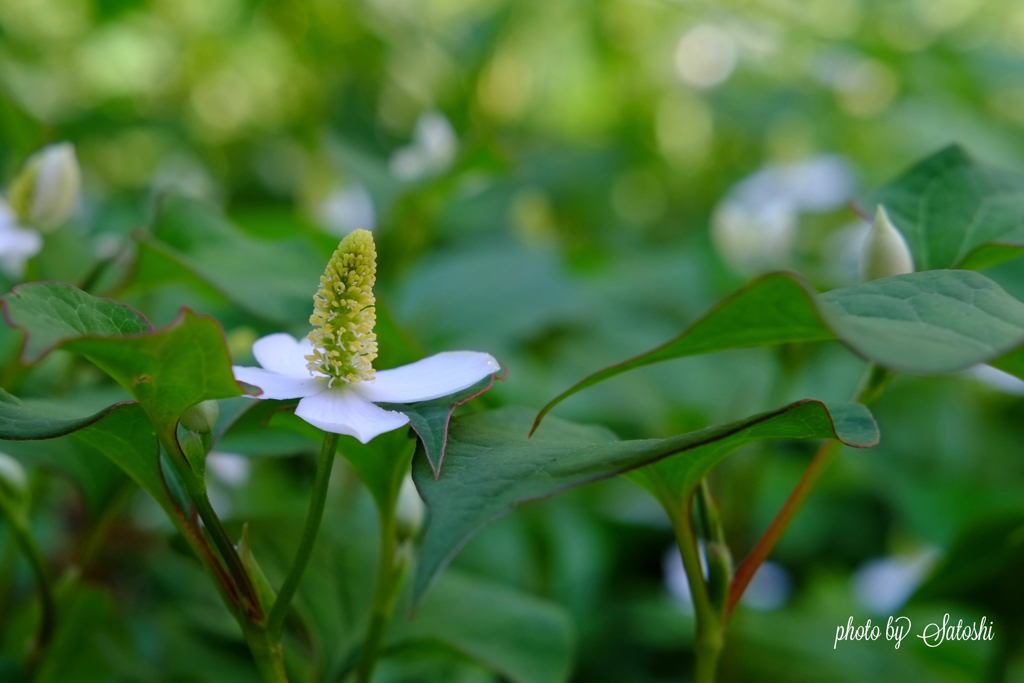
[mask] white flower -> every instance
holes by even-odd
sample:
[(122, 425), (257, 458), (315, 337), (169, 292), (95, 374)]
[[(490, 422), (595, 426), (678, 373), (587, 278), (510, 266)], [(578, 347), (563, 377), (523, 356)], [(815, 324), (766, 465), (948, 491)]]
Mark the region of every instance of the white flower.
[(18, 225), (16, 214), (6, 203), (0, 200), (0, 270), (14, 280), (20, 280), (24, 273), (26, 262), (42, 249), (43, 243), (41, 235), (36, 231)]
[(732, 268), (745, 273), (759, 273), (788, 267), (796, 245), (799, 219), (801, 215), (832, 211), (841, 206), (852, 197), (856, 183), (855, 174), (847, 161), (838, 155), (821, 155), (798, 163), (770, 164), (736, 184), (716, 208), (712, 217), (712, 238), (719, 254)]
[(310, 322), (315, 328), (302, 341), (282, 333), (266, 336), (253, 343), (253, 354), (262, 368), (234, 367), (235, 379), (260, 388), (264, 399), (300, 399), (295, 415), (327, 432), (350, 435), (365, 443), (382, 433), (400, 428), (410, 421), (405, 414), (380, 408), (376, 403), (413, 403), (440, 398), (466, 389), (499, 370), (499, 365), (490, 354), (464, 351), (441, 353), (399, 368), (378, 371), (372, 366), (378, 350), (375, 332), (376, 306), (373, 290), (376, 276), (376, 251), (371, 232), (356, 229), (344, 237), (329, 262), (316, 293)]
[(455, 160), (458, 149), (458, 139), (450, 121), (439, 111), (429, 111), (424, 113), (417, 119), (410, 144), (395, 151), (388, 165), (393, 176), (402, 181), (416, 181), (427, 177), (439, 175), (447, 170)]
[(372, 197), (366, 187), (360, 184), (354, 184), (342, 189), (337, 189), (332, 193), (319, 205), (317, 212), (319, 220), (328, 228), (331, 233), (342, 236), (359, 229), (373, 232), (376, 222), (376, 211)]
[(22, 220), (41, 230), (47, 231), (58, 227), (68, 219), (77, 204), (81, 186), (81, 174), (74, 147), (71, 143), (64, 142), (47, 146), (32, 155), (10, 188), (10, 202)]
[(365, 444), (382, 433), (403, 427), (409, 420), (405, 414), (380, 408), (376, 403), (411, 403), (435, 399), (461, 391), (499, 370), (499, 363), (487, 353), (465, 351), (443, 352), (404, 366), (387, 370), (376, 370), (374, 379), (352, 382), (336, 382), (329, 387), (327, 376), (309, 371), (307, 357), (313, 353), (313, 345), (308, 338), (297, 340), (286, 333), (275, 333), (259, 339), (253, 346), (253, 354), (262, 368), (234, 366), (235, 379), (260, 388), (263, 392), (258, 398), (283, 399), (301, 398), (294, 414), (324, 431), (353, 436)]

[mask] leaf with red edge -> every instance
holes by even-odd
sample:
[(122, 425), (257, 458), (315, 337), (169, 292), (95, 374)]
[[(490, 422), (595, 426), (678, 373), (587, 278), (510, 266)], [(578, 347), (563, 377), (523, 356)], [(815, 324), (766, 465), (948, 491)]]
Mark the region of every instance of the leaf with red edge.
[(81, 354), (96, 364), (132, 394), (164, 436), (173, 435), (180, 416), (188, 408), (204, 400), (238, 396), (243, 393), (233, 376), (230, 357), (221, 328), (215, 320), (184, 309), (177, 319), (165, 327), (154, 330), (139, 312), (111, 300), (94, 297), (72, 286), (59, 283), (27, 283), (2, 298), (6, 320), (26, 333), (25, 360), (35, 360), (56, 347)]
[(21, 353), (26, 364), (35, 362), (66, 341), (87, 336), (116, 337), (147, 332), (153, 327), (142, 314), (128, 306), (109, 299), (95, 297), (71, 285), (54, 282), (35, 282), (19, 285), (2, 297), (4, 315), (9, 325), (25, 331), (27, 336)]

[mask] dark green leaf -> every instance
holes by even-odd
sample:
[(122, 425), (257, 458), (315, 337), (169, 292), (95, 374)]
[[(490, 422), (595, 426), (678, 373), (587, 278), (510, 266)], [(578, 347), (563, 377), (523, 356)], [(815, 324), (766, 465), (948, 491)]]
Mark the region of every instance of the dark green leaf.
[[(837, 339), (861, 356), (891, 370), (920, 374), (941, 374), (959, 371), (981, 362), (994, 361), (1024, 344), (1024, 305), (981, 274), (959, 270), (938, 270), (903, 275), (834, 290), (820, 296), (794, 274), (773, 274), (757, 280), (717, 306), (674, 339), (646, 353), (596, 372), (556, 397), (539, 412), (537, 423), (558, 403), (581, 390), (632, 369), (685, 356), (743, 347)], [(1024, 361), (1008, 361), (1008, 372), (1024, 371)]]
[(860, 355), (890, 369), (917, 374), (942, 374), (962, 370), (977, 363), (1000, 357), (1024, 342), (1024, 304), (1014, 299), (988, 278), (974, 272), (950, 270), (923, 272), (875, 281), (831, 291), (821, 296), (828, 323), (836, 337)]
[(882, 204), (899, 230), (904, 234), (913, 253), (916, 269), (920, 271), (953, 267), (979, 269), (1016, 257), (1024, 250), (1024, 177), (978, 163), (959, 146), (950, 146), (920, 162), (894, 181), (871, 194), (864, 200), (864, 208), (873, 213), (875, 205)]
[[(4, 297), (4, 309), (9, 321), (25, 332), (32, 348), (43, 354), (56, 346), (85, 356), (110, 375), (135, 398), (164, 433), (172, 436), (182, 411), (201, 401), (242, 395), (231, 370), (231, 361), (221, 328), (214, 319), (184, 310), (175, 322), (159, 330), (150, 330), (140, 314), (129, 308), (108, 300), (96, 298), (68, 285), (52, 283), (29, 283)], [(144, 331), (136, 329), (144, 322), (148, 327)], [(123, 337), (123, 329), (135, 333)]]
[(34, 282), (18, 286), (2, 297), (4, 315), (9, 324), (26, 332), (23, 356), (27, 363), (34, 362), (67, 340), (90, 336), (116, 337), (146, 332), (153, 329), (145, 317), (130, 307), (108, 299), (94, 297), (70, 285), (51, 282)]
[(68, 409), (48, 404), (37, 404), (28, 407), (19, 399), (0, 388), (0, 439), (15, 440), (48, 439), (65, 435), (90, 425), (100, 419), (120, 404), (111, 405), (96, 413), (80, 417), (72, 417)]
[(531, 420), (528, 409), (510, 408), (468, 416), (454, 421), (450, 432), (444, 476), (436, 481), (426, 457), (415, 458), (413, 468), (414, 480), (431, 513), (422, 547), (414, 587), (414, 598), (420, 599), (431, 582), (471, 536), (521, 502), (542, 498), (586, 483), (620, 474), (676, 454), (688, 464), (684, 476), (699, 478), (727, 454), (751, 440), (774, 438), (836, 438), (853, 447), (869, 447), (878, 442), (877, 426), (864, 406), (845, 406), (837, 410), (835, 424), (824, 403), (805, 401), (740, 421), (665, 439), (618, 441), (605, 429), (576, 425), (556, 419), (544, 424), (531, 439), (527, 437)]
[(568, 614), (559, 606), (496, 584), (482, 581), (452, 572), (443, 578), (412, 620), (395, 619), (388, 633), (386, 646), (391, 652), (411, 645), (439, 643), (491, 669), (514, 683), (560, 683), (566, 680), (571, 672), (574, 644), (573, 626)]

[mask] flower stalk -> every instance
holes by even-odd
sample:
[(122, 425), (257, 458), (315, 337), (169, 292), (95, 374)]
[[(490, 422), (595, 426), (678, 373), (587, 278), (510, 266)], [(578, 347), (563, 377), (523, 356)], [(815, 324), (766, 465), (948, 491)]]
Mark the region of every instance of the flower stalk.
[(318, 462), (310, 503), (299, 547), (271, 610), (267, 622), (267, 631), (275, 642), (280, 642), (284, 621), (302, 577), (309, 563), (322, 520), (326, 503), (329, 482), (339, 438), (337, 434), (325, 433)]
[[(768, 557), (822, 475), (829, 467), (842, 445), (838, 440), (833, 439), (825, 442), (819, 449), (770, 525), (738, 568), (730, 586), (725, 613), (726, 620), (730, 617), (757, 570)], [(869, 406), (880, 397), (892, 376), (891, 372), (871, 363), (868, 367), (851, 400)]]
[(367, 635), (362, 647), (356, 669), (356, 683), (369, 683), (379, 657), (381, 645), (392, 613), (397, 593), (397, 588), (404, 573), (405, 563), (405, 554), (396, 557), (397, 540), (394, 504), (386, 512), (382, 510), (380, 525), (380, 562)]

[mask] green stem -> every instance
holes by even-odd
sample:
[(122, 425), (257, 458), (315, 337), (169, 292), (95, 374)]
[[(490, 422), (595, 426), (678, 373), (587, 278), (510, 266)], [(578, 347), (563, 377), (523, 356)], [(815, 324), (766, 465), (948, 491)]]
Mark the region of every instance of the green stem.
[(168, 454), (169, 459), (177, 471), (188, 496), (211, 538), (225, 564), (234, 586), (224, 588), (233, 591), (241, 602), (237, 605), (229, 605), (229, 607), (241, 607), (241, 612), (235, 615), (256, 623), (262, 623), (265, 616), (254, 585), (237, 552), (234, 544), (209, 501), (204, 478), (193, 469), (180, 445), (174, 432), (167, 434), (157, 433), (160, 440)]
[[(829, 440), (822, 445), (772, 522), (736, 571), (730, 586), (725, 615), (726, 621), (738, 603), (757, 570), (768, 557), (792, 520), (799, 511), (823, 473), (828, 469), (843, 444), (837, 440)], [(893, 374), (873, 364), (868, 366), (860, 383), (851, 400), (868, 406), (879, 398)]]
[(700, 558), (697, 539), (693, 526), (692, 514), (694, 491), (690, 491), (683, 499), (670, 490), (662, 478), (655, 475), (647, 478), (654, 488), (655, 494), (670, 519), (676, 538), (690, 590), (694, 611), (696, 630), (694, 642), (695, 661), (695, 683), (714, 683), (718, 660), (724, 643), (724, 623), (721, 616), (720, 607), (716, 607), (711, 598)]
[(380, 561), (368, 632), (361, 651), (356, 671), (356, 683), (368, 683), (375, 668), (384, 634), (391, 615), (394, 602), (395, 553), (396, 545), (394, 509), (392, 505), (392, 509), (382, 515), (380, 526)]
[(263, 683), (289, 683), (283, 660), (283, 653), (280, 638), (269, 633), (267, 629), (260, 626), (254, 626), (247, 629), (246, 639)]
[(28, 562), (38, 587), (41, 604), (41, 620), (36, 640), (26, 659), (26, 669), (31, 673), (54, 632), (56, 620), (56, 607), (52, 582), (43, 556), (30, 531), (28, 521), (23, 511), (18, 509), (2, 495), (0, 495), (0, 510), (7, 519), (14, 539)]
[(718, 660), (724, 643), (722, 619), (719, 612), (712, 603), (704, 577), (696, 536), (693, 528), (691, 514), (692, 498), (688, 498), (684, 504), (666, 505), (675, 533), (691, 593), (695, 614), (696, 629), (694, 647), (696, 660), (695, 683), (714, 683)]
[(192, 482), (185, 483), (190, 498), (226, 565), (242, 602), (242, 613), (249, 619), (258, 623), (263, 621), (264, 616), (255, 587), (238, 554), (233, 543), (209, 501), (204, 482), (196, 488), (194, 477)]
[(339, 438), (339, 434), (325, 433), (313, 486), (313, 490), (300, 544), (291, 566), (274, 603), (268, 619), (267, 630), (272, 639), (279, 641), (288, 609), (310, 560), (324, 513), (329, 482)]

